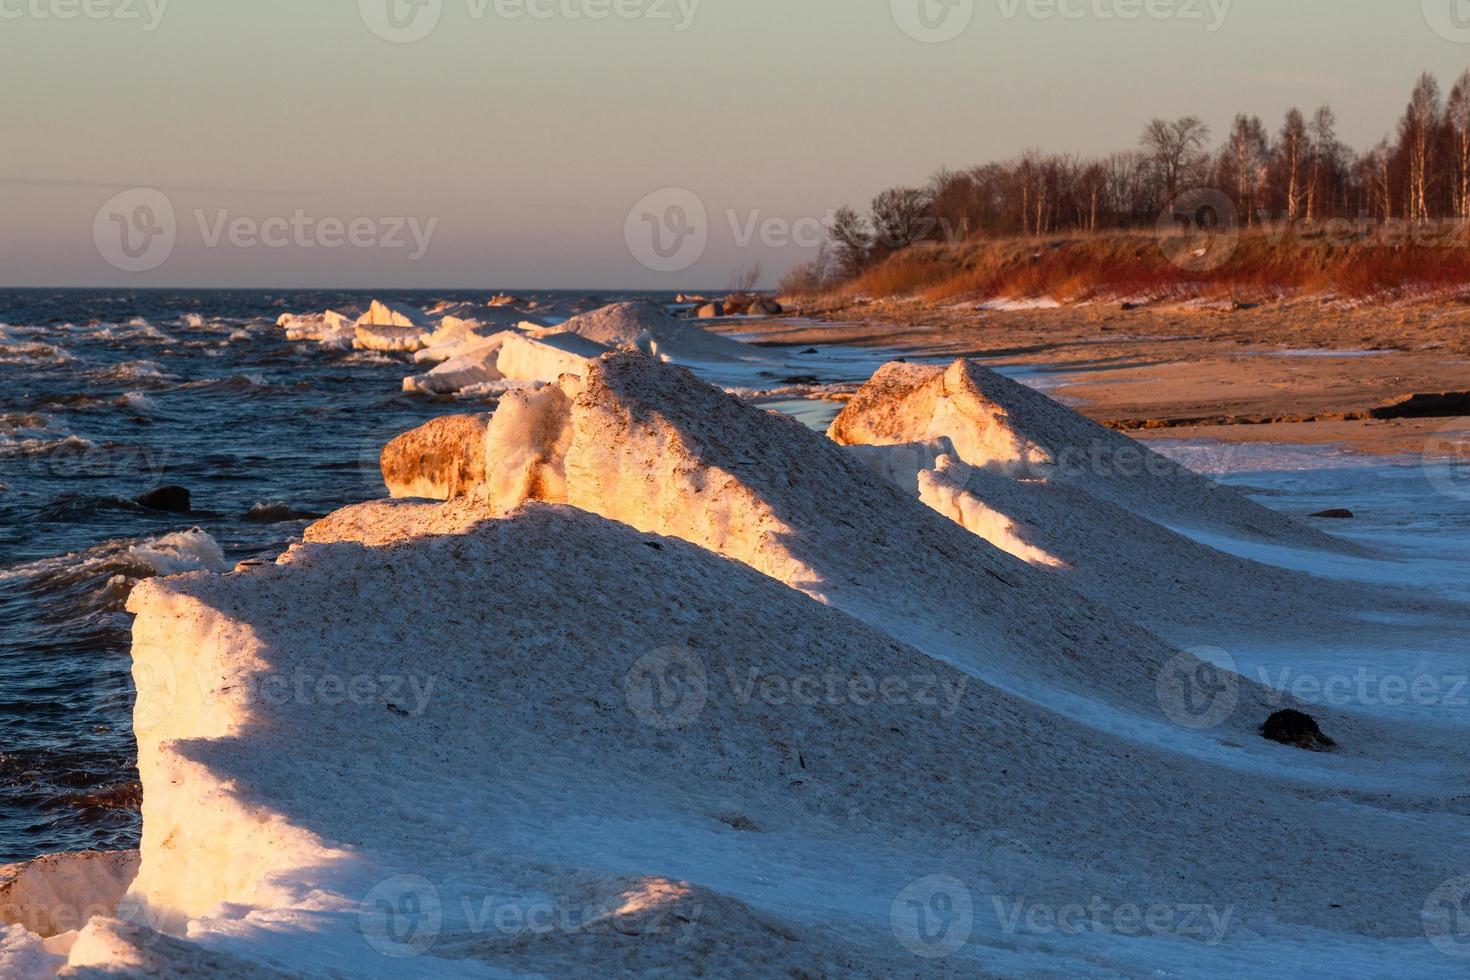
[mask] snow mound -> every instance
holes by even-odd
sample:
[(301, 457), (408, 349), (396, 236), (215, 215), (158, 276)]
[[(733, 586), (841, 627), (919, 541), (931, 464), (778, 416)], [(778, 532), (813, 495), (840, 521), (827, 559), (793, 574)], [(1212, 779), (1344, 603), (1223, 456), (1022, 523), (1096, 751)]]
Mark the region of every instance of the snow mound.
[(47, 939), (78, 930), (96, 915), (112, 916), (137, 872), (139, 861), (138, 851), (124, 852), (80, 852), (46, 856), (27, 863), (0, 867), (0, 926), (19, 925), (35, 935)]
[[(988, 681), (1054, 700), (1059, 688), (1146, 718), (1158, 718), (1157, 682), (1161, 671), (1178, 653), (1154, 636), (1080, 597), (1059, 578), (990, 546), (869, 471), (847, 451), (791, 419), (741, 403), (679, 369), (635, 353), (615, 353), (591, 363), (587, 371), (533, 393), (509, 393), (492, 418), (485, 445), (489, 471), (486, 492), (492, 512), (509, 512), (528, 500), (568, 504), (648, 532), (677, 537), (739, 561)], [(1264, 709), (1268, 693), (1251, 687), (1248, 696)]]
[(972, 362), (960, 360), (948, 367), (893, 363), (882, 367), (849, 403), (830, 428), (828, 436), (841, 445), (891, 445), (949, 439), (959, 460), (1015, 477), (1040, 478), (1076, 486), (1093, 497), (1165, 525), (1195, 527), (1286, 545), (1353, 552), (1354, 547), (1251, 501), (1242, 494), (1199, 475), (1030, 388)]
[(673, 316), (661, 304), (645, 301), (614, 304), (573, 318), (556, 328), (560, 332), (572, 333), (611, 348), (632, 348), (667, 360), (701, 362), (739, 360), (759, 357), (759, 351), (739, 342), (709, 332), (687, 321)]
[[(558, 975), (712, 972), (721, 975), (894, 973), (909, 955), (884, 935), (888, 901), (872, 902), (856, 944), (837, 927), (733, 877), (712, 849), (760, 853), (762, 828), (820, 835), (832, 821), (852, 821), (856, 849), (885, 859), (896, 834), (939, 858), (947, 821), (964, 821), (991, 784), (977, 726), (990, 730), (1025, 707), (989, 697), (963, 704), (964, 676), (764, 577), (678, 540), (658, 539), (571, 509), (538, 507), (496, 521), (464, 502), (447, 506), (371, 504), (317, 528), (276, 565), (233, 576), (189, 575), (146, 587), (133, 598), (140, 717), (157, 720), (138, 739), (146, 805), (142, 870), (123, 906), (123, 918), (187, 940), (204, 954), (291, 965), (290, 974), (492, 976), (492, 970)], [(768, 704), (724, 683), (749, 669), (929, 677), (952, 696), (916, 705)], [(647, 690), (665, 655), (701, 667), (710, 683), (703, 697), (665, 715), (666, 703)], [(100, 962), (157, 948), (170, 964), (179, 945), (118, 940), (119, 924), (101, 921), (79, 939), (73, 962)], [(904, 814), (914, 769), (950, 773), (966, 788), (921, 814)], [(574, 911), (548, 929), (506, 928), (488, 914), (500, 906)], [(911, 872), (900, 863), (879, 876), (894, 891)], [(351, 695), (317, 683), (321, 678), (357, 679)], [(896, 724), (913, 727), (913, 741), (887, 735)], [(769, 867), (798, 873), (789, 855)], [(1038, 775), (1043, 760), (1017, 763)]]
[[(1368, 758), (1290, 754), (1290, 767), (1241, 764), (1291, 753), (1223, 724), (1236, 756), (1199, 757), (1179, 729), (1154, 739), (1142, 724), (1101, 731), (1084, 712), (1054, 709), (985, 682), (902, 639), (707, 549), (568, 507), (534, 504), (493, 518), (479, 498), (446, 503), (380, 502), (347, 509), (318, 524), (277, 564), (226, 577), (197, 574), (145, 584), (133, 597), (145, 806), (143, 868), (116, 920), (95, 920), (76, 941), (72, 965), (123, 963), (140, 973), (216, 976), (823, 975), (982, 975), (1017, 948), (1000, 912), (1020, 902), (1054, 908), (1087, 902), (1222, 911), (1219, 946), (1156, 933), (1101, 953), (1086, 934), (1052, 934), (1043, 951), (1129, 976), (1168, 953), (1220, 971), (1264, 936), (1326, 932), (1409, 940), (1420, 935), (1422, 898), (1470, 857), (1462, 837), (1431, 834), (1389, 805), (1348, 805), (1323, 774), (1379, 790)], [(628, 354), (601, 359), (573, 395), (561, 381), (561, 418), (582, 433), (616, 403), (629, 434), (608, 464), (649, 493), (649, 472), (683, 474), (685, 491), (712, 498), (744, 487), (785, 511), (819, 485), (836, 497), (788, 514), (783, 536), (811, 536), (829, 503), (839, 528), (863, 499), (884, 525), (848, 528), (879, 566), (916, 542), (942, 576), (994, 562), (1019, 584), (1028, 569), (871, 477), (835, 447), (806, 467), (821, 438), (787, 449), (749, 437), (803, 431), (731, 401), (721, 413), (688, 376)], [(933, 947), (912, 909), (927, 907), (941, 873), (943, 897), (974, 908), (954, 947)], [(1027, 659), (1026, 635), (1051, 630), (1059, 613), (1034, 594), (994, 656)], [(983, 575), (960, 583), (970, 606), (1009, 605), (1006, 584)], [(1348, 747), (1366, 734), (1341, 716), (1323, 719)], [(1148, 635), (1134, 630), (1109, 655), (1119, 668)], [(584, 480), (574, 430), (563, 469), (573, 485)], [(665, 425), (667, 408), (696, 421), (678, 434)], [(1127, 630), (1091, 606), (1105, 631)], [(654, 436), (678, 437), (658, 454)]]
[(329, 348), (346, 349), (352, 346), (356, 333), (356, 319), (328, 310), (323, 313), (306, 315), (284, 314), (278, 319), (278, 326), (285, 330), (287, 339), (293, 342), (314, 342)]
[(48, 951), (46, 943), (38, 936), (17, 925), (10, 926), (0, 925), (0, 976), (10, 980), (48, 980), (66, 965), (66, 956)]
[(418, 391), (433, 394), (452, 394), (469, 387), (504, 380), (504, 376), (497, 367), (506, 337), (514, 335), (508, 332), (503, 332), (488, 338), (478, 338), (472, 343), (463, 343), (460, 348), (463, 352), (443, 362), (426, 374), (404, 378), (404, 391)]
[(429, 326), (429, 319), (422, 311), (404, 304), (386, 302), (374, 300), (365, 314), (356, 321), (361, 326), (411, 328), (422, 329)]
[(387, 325), (366, 324), (359, 322), (355, 327), (353, 345), (354, 349), (384, 352), (412, 353), (422, 350), (426, 345), (426, 334), (423, 328)]
[(416, 498), (446, 500), (459, 496), (485, 481), (484, 439), (490, 420), (489, 414), (441, 417), (395, 439), (384, 448), (381, 457), (381, 469), (390, 494), (395, 498)]
[[(1013, 556), (1054, 570), (1072, 589), (1186, 647), (1200, 642), (1202, 636), (1230, 637), (1233, 646), (1249, 635), (1255, 642), (1297, 644), (1303, 636), (1330, 637), (1339, 632), (1343, 609), (1376, 610), (1381, 613), (1424, 616), (1432, 603), (1392, 588), (1316, 577), (1222, 553), (1065, 482), (1033, 478), (1017, 479), (989, 467), (974, 467), (958, 458), (947, 438), (924, 444), (847, 447), (868, 467), (935, 510)], [(1356, 626), (1357, 640), (1394, 645), (1402, 640), (1402, 627), (1364, 623)]]
[(553, 381), (564, 374), (583, 372), (594, 358), (608, 351), (608, 347), (574, 334), (554, 332), (539, 335), (534, 338), (508, 333), (502, 341), (497, 361), (497, 369), (504, 379), (524, 382)]

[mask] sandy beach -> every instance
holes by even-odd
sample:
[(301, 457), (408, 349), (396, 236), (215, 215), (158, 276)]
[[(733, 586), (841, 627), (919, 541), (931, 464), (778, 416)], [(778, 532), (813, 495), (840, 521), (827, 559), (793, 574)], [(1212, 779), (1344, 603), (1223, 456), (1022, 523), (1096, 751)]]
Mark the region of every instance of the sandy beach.
[(1157, 305), (1124, 310), (1119, 303), (1064, 306), (1052, 309), (979, 309), (906, 302), (876, 302), (799, 310), (799, 318), (741, 322), (715, 328), (748, 336), (757, 344), (869, 346), (918, 357), (950, 356), (984, 358), (988, 363), (1040, 367), (1048, 377), (1047, 389), (1099, 422), (1127, 430), (1138, 439), (1207, 439), (1228, 442), (1336, 445), (1379, 455), (1454, 454), (1454, 443), (1470, 430), (1461, 413), (1428, 419), (1354, 419), (1418, 393), (1464, 392), (1470, 385), (1470, 310), (1455, 303), (1357, 307), (1306, 300), (1235, 309), (1210, 308), (1210, 304)]

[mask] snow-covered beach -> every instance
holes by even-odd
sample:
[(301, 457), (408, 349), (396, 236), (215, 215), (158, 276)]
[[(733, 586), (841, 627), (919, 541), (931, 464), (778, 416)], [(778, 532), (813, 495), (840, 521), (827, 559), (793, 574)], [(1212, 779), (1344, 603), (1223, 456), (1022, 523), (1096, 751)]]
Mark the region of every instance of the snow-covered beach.
[[(404, 370), (404, 397), (469, 417), (383, 434), (379, 498), (307, 523), (277, 561), (235, 569), (193, 543), (130, 594), (143, 836), (138, 854), (18, 865), (0, 874), (0, 965), (17, 976), (182, 972), (203, 976), (385, 976), (681, 973), (847, 975), (1463, 975), (1470, 847), (1464, 844), (1468, 511), (1451, 464), (1345, 457), (1325, 448), (1223, 454), (1204, 442), (1164, 445), (1168, 459), (975, 362), (890, 364), (899, 352), (742, 346), (646, 302), (569, 311), (478, 304), (421, 308), (384, 302), (354, 316), (296, 313), (271, 327), (320, 357), (384, 356)], [(1332, 746), (1305, 737), (1268, 741), (1261, 726), (1285, 709), (1307, 713)], [(831, 435), (766, 409), (792, 402), (831, 407)], [(1350, 525), (1309, 517), (1333, 507), (1353, 511)]]

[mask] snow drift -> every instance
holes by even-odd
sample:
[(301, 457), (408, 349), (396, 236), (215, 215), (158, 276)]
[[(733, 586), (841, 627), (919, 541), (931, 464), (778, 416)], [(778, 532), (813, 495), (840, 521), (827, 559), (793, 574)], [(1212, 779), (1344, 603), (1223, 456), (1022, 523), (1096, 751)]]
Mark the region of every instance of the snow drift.
[[(1257, 727), (1286, 701), (1232, 675), (1228, 710), (1206, 725), (1185, 724), (1168, 684), (1216, 672), (1070, 588), (1057, 573), (1000, 551), (798, 423), (752, 407), (644, 354), (607, 353), (537, 391), (508, 394), (484, 430), (484, 482), (446, 505), (403, 500), (350, 507), (318, 523), (276, 565), (146, 582), (132, 594), (139, 767), (145, 792), (141, 868), (115, 918), (97, 918), (75, 939), (70, 964), (205, 976), (816, 975), (1139, 974), (1164, 962), (1210, 974), (1272, 971), (1282, 949), (1382, 950), (1389, 966), (1422, 949), (1424, 898), (1470, 863), (1464, 835), (1425, 832), (1465, 795), (1463, 739), (1451, 728), (1429, 730), (1314, 708), (1338, 750), (1321, 756), (1265, 742)], [(1185, 934), (1018, 933), (1001, 911), (1015, 906), (1070, 907), (1096, 900), (1111, 907), (1218, 909), (1217, 930), (1202, 942)], [(902, 923), (918, 909), (948, 914), (963, 905), (973, 912), (952, 947)], [(442, 471), (455, 441), (446, 422), (442, 445), (417, 465)], [(0, 957), (36, 953), (21, 936), (0, 941)]]
[(1051, 571), (1074, 590), (1182, 645), (1238, 645), (1246, 641), (1299, 644), (1303, 636), (1328, 637), (1338, 632), (1346, 609), (1376, 612), (1356, 626), (1358, 641), (1394, 646), (1402, 642), (1404, 617), (1417, 618), (1434, 613), (1454, 619), (1457, 614), (1451, 606), (1387, 586), (1321, 578), (1223, 553), (1062, 480), (1011, 476), (995, 467), (979, 467), (963, 462), (947, 438), (930, 443), (847, 447), (864, 465), (928, 506), (1007, 553)]
[(1035, 477), (1076, 486), (1095, 499), (1107, 501), (1150, 520), (1173, 526), (1197, 527), (1279, 544), (1345, 551), (1355, 550), (1340, 540), (1296, 522), (1179, 465), (1030, 388), (972, 362), (961, 359), (948, 367), (894, 363), (883, 366), (846, 407), (828, 431), (832, 440), (845, 445), (892, 445), (949, 439), (957, 457), (972, 466), (990, 468), (1012, 477)]
[(636, 349), (651, 355), (678, 362), (706, 362), (751, 359), (759, 356), (760, 352), (752, 347), (707, 331), (696, 325), (671, 315), (661, 304), (641, 301), (614, 304), (570, 319), (555, 330), (580, 336), (609, 348)]

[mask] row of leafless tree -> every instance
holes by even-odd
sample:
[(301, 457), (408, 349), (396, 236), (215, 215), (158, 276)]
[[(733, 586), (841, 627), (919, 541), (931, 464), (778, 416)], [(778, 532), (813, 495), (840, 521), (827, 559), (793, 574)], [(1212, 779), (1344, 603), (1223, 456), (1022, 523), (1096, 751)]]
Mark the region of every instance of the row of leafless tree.
[(875, 197), (866, 216), (847, 206), (837, 211), (830, 232), (831, 245), (803, 275), (815, 279), (850, 278), (893, 252), (923, 242), (1152, 227), (1179, 196), (1206, 187), (1229, 197), (1239, 223), (1322, 221), (1333, 218), (1423, 221), (1446, 218), (1470, 219), (1470, 74), (1467, 70), (1445, 96), (1432, 73), (1420, 76), (1394, 136), (1360, 154), (1339, 141), (1334, 110), (1324, 105), (1309, 116), (1292, 107), (1274, 134), (1257, 116), (1237, 115), (1220, 146), (1212, 144), (1210, 128), (1197, 117), (1150, 121), (1134, 149), (1096, 158), (1029, 150), (1012, 160), (984, 164), (964, 171), (941, 170), (924, 187), (888, 189)]

